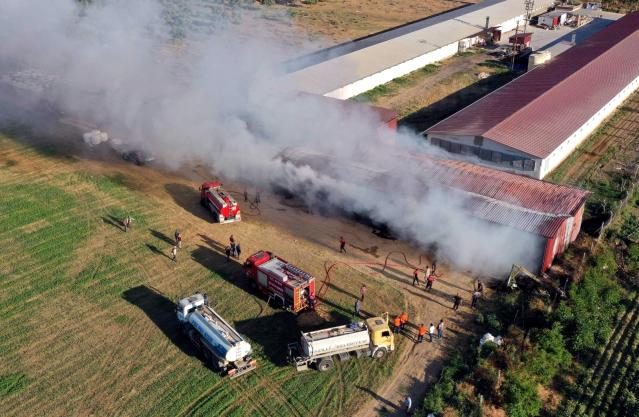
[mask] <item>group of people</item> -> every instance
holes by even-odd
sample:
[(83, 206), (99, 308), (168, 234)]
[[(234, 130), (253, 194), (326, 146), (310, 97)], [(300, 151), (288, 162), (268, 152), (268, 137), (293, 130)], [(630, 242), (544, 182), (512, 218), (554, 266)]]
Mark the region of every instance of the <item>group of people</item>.
[(226, 246), (225, 251), (227, 262), (229, 261), (231, 256), (232, 256), (239, 259), (239, 258), (241, 254), (241, 248), (239, 242), (236, 242), (234, 236), (230, 234), (229, 240), (229, 244), (230, 245)]
[(174, 233), (174, 241), (175, 243), (171, 250), (171, 259), (175, 262), (177, 262), (177, 255), (178, 249), (182, 249), (182, 235), (180, 231), (176, 229)]
[[(483, 282), (478, 280), (473, 290), (471, 298), (471, 308), (476, 308), (479, 300), (480, 300), (483, 294), (484, 288)], [(458, 310), (462, 302), (462, 297), (457, 293), (453, 298), (453, 310)]]
[[(420, 323), (418, 327), (417, 336), (415, 340), (416, 343), (423, 343), (425, 335), (428, 334), (429, 336), (429, 340), (432, 344), (434, 335), (437, 334), (437, 339), (442, 339), (444, 336), (444, 331), (445, 325), (443, 319), (441, 319), (436, 327), (432, 321), (427, 329), (424, 324), (425, 323)], [(393, 324), (393, 332), (398, 335), (400, 332), (405, 330), (406, 326), (408, 323), (408, 315), (405, 311), (398, 315), (394, 317)]]
[(419, 278), (420, 271), (424, 271), (424, 280), (425, 290), (430, 291), (434, 283), (438, 277), (436, 273), (437, 265), (437, 261), (433, 260), (432, 264), (424, 269), (419, 268), (415, 268), (413, 272), (413, 279), (412, 286), (420, 286), (420, 276)]

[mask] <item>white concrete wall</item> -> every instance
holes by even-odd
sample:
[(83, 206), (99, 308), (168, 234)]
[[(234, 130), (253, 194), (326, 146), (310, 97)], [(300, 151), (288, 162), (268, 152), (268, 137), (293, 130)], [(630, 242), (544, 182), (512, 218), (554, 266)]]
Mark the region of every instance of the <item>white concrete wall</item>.
[(438, 49), (399, 64), (345, 86), (327, 93), (323, 95), (325, 96), (344, 100), (358, 95), (397, 78), (419, 69), (425, 66), (454, 56), (458, 51), (458, 41), (455, 42)]
[(554, 169), (580, 145), (602, 122), (606, 118), (636, 90), (639, 88), (639, 77), (637, 77), (620, 92), (609, 102), (594, 115), (581, 127), (564, 141), (554, 152), (542, 161), (541, 168), (540, 178), (544, 177)]
[[(494, 26), (500, 26), (502, 34), (516, 29), (519, 22), (520, 28), (522, 30), (523, 30), (524, 20), (524, 15), (522, 14), (523, 15), (516, 16), (506, 21)], [(492, 23), (488, 23), (492, 26), (493, 26)], [(523, 7), (523, 1), (522, 3), (522, 9)]]

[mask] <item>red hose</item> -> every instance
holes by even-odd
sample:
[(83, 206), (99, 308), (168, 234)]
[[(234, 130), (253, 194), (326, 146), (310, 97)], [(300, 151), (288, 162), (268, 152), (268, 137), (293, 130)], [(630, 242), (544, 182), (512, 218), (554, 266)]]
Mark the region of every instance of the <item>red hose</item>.
[[(387, 266), (403, 267), (407, 266), (416, 269), (420, 269), (419, 266), (422, 265), (422, 256), (420, 253), (417, 265), (413, 265), (409, 262), (405, 253), (400, 251), (393, 251), (388, 253), (385, 258), (384, 263), (372, 261), (359, 261), (355, 262), (337, 261), (325, 261), (324, 265), (325, 271), (325, 277), (321, 284), (319, 289), (316, 293), (316, 305), (320, 305), (320, 297), (323, 297), (326, 292), (331, 281), (331, 272), (336, 266), (341, 265), (352, 267), (355, 265), (363, 265), (374, 266), (372, 265), (382, 266), (382, 272), (384, 272)], [(406, 265), (389, 263), (389, 257), (394, 254), (400, 254), (404, 259)]]

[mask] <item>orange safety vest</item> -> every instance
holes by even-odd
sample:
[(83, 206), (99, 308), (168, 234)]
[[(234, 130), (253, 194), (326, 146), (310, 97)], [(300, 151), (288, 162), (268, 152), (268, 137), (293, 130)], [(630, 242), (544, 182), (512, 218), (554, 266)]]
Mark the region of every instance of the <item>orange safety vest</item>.
[(399, 327), (401, 323), (399, 317), (396, 317), (394, 320), (394, 326)]
[(424, 326), (420, 326), (418, 331), (418, 335), (420, 336), (424, 336), (426, 333), (426, 328)]
[(407, 322), (408, 318), (407, 314), (405, 313), (403, 313), (400, 318), (401, 322), (403, 323)]

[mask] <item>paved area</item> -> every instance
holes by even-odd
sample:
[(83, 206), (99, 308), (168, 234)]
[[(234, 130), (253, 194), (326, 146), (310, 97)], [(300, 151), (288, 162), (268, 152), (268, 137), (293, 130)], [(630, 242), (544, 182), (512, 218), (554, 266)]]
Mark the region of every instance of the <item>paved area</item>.
[[(581, 43), (623, 16), (622, 14), (593, 10), (583, 9), (573, 12), (594, 18), (591, 22), (575, 29), (567, 26), (561, 26), (556, 30), (546, 30), (536, 26), (528, 25), (525, 31), (533, 33), (531, 44), (534, 50), (549, 50), (552, 56), (557, 56), (573, 46), (573, 35), (575, 35), (575, 43)], [(503, 43), (506, 44), (510, 36), (514, 34), (514, 30), (502, 36)]]

